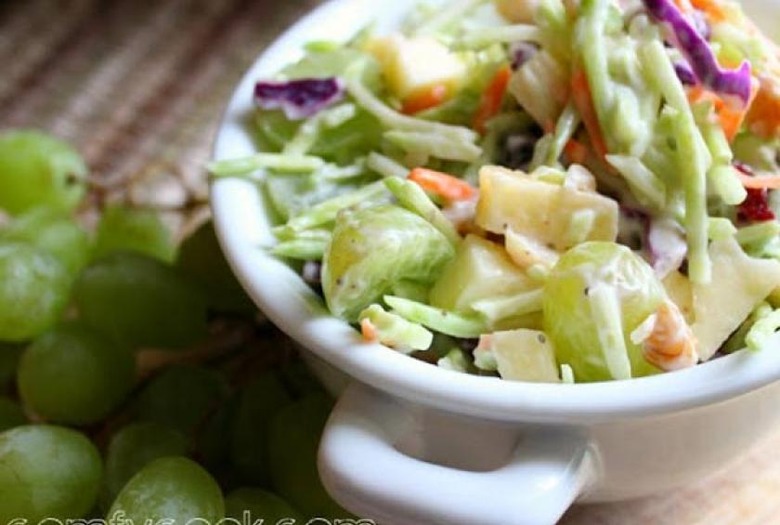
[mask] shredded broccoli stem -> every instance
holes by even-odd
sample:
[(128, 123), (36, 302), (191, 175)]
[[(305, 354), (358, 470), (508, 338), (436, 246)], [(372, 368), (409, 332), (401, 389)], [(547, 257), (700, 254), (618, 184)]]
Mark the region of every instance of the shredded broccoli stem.
[(452, 348), (446, 355), (437, 361), (437, 366), (444, 369), (463, 373), (467, 373), (469, 368), (469, 362), (465, 352), (457, 348)]
[(701, 149), (696, 147), (694, 136), (697, 131), (692, 121), (688, 119), (684, 113), (678, 113), (678, 125), (675, 130), (675, 136), (678, 148), (677, 152), (678, 168), (682, 178), (685, 197), (685, 216), (684, 221), (687, 237), (689, 272), (690, 279), (695, 283), (706, 284), (711, 280), (712, 266), (708, 251), (708, 223), (706, 185), (706, 166), (701, 154)]
[(757, 319), (746, 335), (745, 339), (746, 347), (751, 350), (755, 351), (762, 350), (770, 338), (780, 327), (780, 310), (774, 310), (769, 314)]
[(614, 102), (614, 96), (609, 76), (606, 39), (605, 32), (609, 16), (610, 0), (583, 0), (581, 4), (581, 11), (577, 27), (577, 45), (581, 48), (582, 56), (582, 66), (587, 74), (588, 84), (599, 122), (604, 123), (608, 121), (608, 117)]
[(319, 138), (323, 129), (335, 128), (352, 119), (356, 114), (356, 108), (354, 104), (349, 103), (345, 103), (335, 107), (324, 110), (318, 113), (314, 116), (306, 120), (298, 129), (294, 137), (284, 147), (282, 154), (289, 155), (305, 155), (312, 148)]
[(733, 154), (727, 138), (723, 129), (717, 122), (706, 119), (699, 123), (705, 142), (712, 156), (714, 165), (730, 165), (733, 159)]
[(291, 219), (284, 225), (273, 230), (277, 237), (293, 232), (309, 229), (334, 221), (339, 211), (345, 208), (377, 199), (387, 192), (383, 181), (377, 181), (353, 192), (347, 193), (317, 204), (304, 213)]
[(512, 317), (517, 317), (541, 311), (543, 304), (543, 289), (539, 289), (517, 294), (511, 296), (498, 298), (484, 299), (474, 302), (471, 306), (472, 309), (482, 314), (493, 323)]
[(594, 322), (598, 329), (598, 335), (606, 365), (613, 379), (628, 379), (632, 378), (631, 366), (624, 338), (620, 301), (617, 292), (614, 287), (606, 285), (590, 287), (588, 297)]
[(451, 221), (445, 217), (441, 210), (432, 202), (423, 189), (416, 184), (407, 180), (393, 177), (392, 178), (383, 179), (386, 186), (404, 208), (418, 215), (427, 221), (443, 234), (454, 247), (460, 243), (461, 238)]
[(450, 138), (432, 132), (398, 131), (386, 131), (383, 136), (389, 142), (399, 147), (408, 153), (419, 154), (447, 160), (470, 162), (480, 157), (482, 149), (472, 143), (460, 140), (455, 141)]
[(611, 165), (625, 178), (632, 190), (632, 192), (641, 203), (650, 206), (659, 212), (664, 209), (666, 205), (666, 186), (663, 181), (652, 172), (641, 160), (634, 156), (614, 155), (607, 155), (606, 160)]
[(460, 20), (470, 12), (486, 2), (488, 0), (461, 0), (451, 4), (435, 13), (432, 17), (419, 26), (413, 31), (413, 35), (417, 36), (434, 34), (443, 30)]
[(398, 178), (405, 178), (408, 174), (410, 170), (406, 167), (395, 160), (389, 157), (376, 152), (371, 152), (368, 156), (366, 162), (366, 167), (385, 178), (389, 178), (393, 177)]
[(689, 274), (692, 281), (702, 284), (710, 283), (711, 275), (711, 263), (708, 252), (708, 223), (706, 186), (708, 170), (712, 162), (712, 157), (697, 126), (682, 85), (660, 40), (653, 40), (645, 43), (640, 47), (640, 54), (645, 69), (651, 80), (661, 92), (669, 105), (676, 112), (671, 117), (676, 123), (672, 128), (677, 147), (676, 164), (682, 182), (685, 201), (685, 214), (684, 221), (687, 234)]
[(537, 26), (528, 24), (517, 24), (515, 25), (482, 27), (474, 28), (465, 32), (458, 42), (459, 46), (468, 49), (472, 49), (484, 47), (497, 43), (508, 43), (529, 41), (532, 42), (541, 42), (541, 31)]
[(398, 314), (410, 321), (421, 324), (435, 331), (455, 337), (464, 338), (476, 338), (487, 331), (486, 323), (480, 316), (455, 313), (414, 301), (399, 297), (385, 295), (383, 301)]
[(270, 169), (278, 172), (291, 173), (312, 172), (324, 166), (326, 161), (318, 157), (306, 155), (294, 155), (274, 153), (260, 153), (241, 158), (221, 160), (208, 164), (207, 169), (214, 177), (234, 177), (250, 175), (255, 172), (262, 169)]
[(313, 239), (294, 239), (296, 240), (285, 241), (278, 244), (270, 249), (271, 253), (277, 256), (306, 261), (315, 261), (322, 260), (328, 243), (325, 241)]
[(728, 238), (736, 234), (737, 230), (732, 221), (726, 218), (718, 217), (710, 217), (708, 223), (708, 235), (711, 240), (720, 240)]
[(556, 165), (566, 145), (571, 139), (579, 126), (581, 122), (581, 118), (573, 102), (570, 101), (565, 107), (558, 120), (555, 129), (552, 140), (549, 145), (544, 164), (551, 166)]
[(428, 330), (419, 324), (410, 322), (398, 315), (385, 311), (379, 304), (372, 304), (358, 315), (358, 321), (368, 320), (375, 330), (379, 342), (404, 353), (408, 353), (418, 350), (426, 350), (431, 346), (433, 339), (433, 334)]
[(477, 133), (465, 127), (438, 123), (408, 116), (393, 109), (376, 97), (367, 87), (363, 85), (355, 71), (348, 71), (345, 81), (348, 91), (359, 105), (379, 119), (381, 123), (389, 129), (403, 131), (411, 131), (421, 133), (428, 133), (441, 136), (459, 144), (467, 143), (474, 144), (479, 138)]
[(747, 192), (738, 177), (733, 167), (729, 165), (716, 166), (709, 170), (707, 178), (711, 183), (714, 190), (721, 198), (725, 204), (733, 206), (737, 205), (743, 202), (747, 196)]
[(687, 99), (683, 85), (677, 76), (672, 63), (660, 40), (655, 39), (644, 43), (639, 47), (640, 58), (644, 69), (656, 89), (661, 92), (663, 96), (671, 107), (684, 115), (685, 128), (691, 133), (696, 147), (699, 151), (698, 155), (702, 156), (702, 162), (706, 169), (712, 164), (712, 157), (701, 133), (696, 125), (693, 113)]
[(561, 375), (561, 379), (562, 383), (567, 384), (575, 384), (575, 379), (573, 370), (571, 366), (567, 364), (561, 364), (560, 367)]
[(780, 233), (780, 223), (774, 220), (754, 224), (738, 229), (735, 236), (740, 245), (745, 246), (765, 243), (777, 237)]

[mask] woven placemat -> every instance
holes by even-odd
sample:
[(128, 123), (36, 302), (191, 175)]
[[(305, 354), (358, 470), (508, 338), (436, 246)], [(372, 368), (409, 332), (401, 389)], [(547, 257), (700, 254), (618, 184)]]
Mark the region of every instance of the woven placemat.
[[(102, 198), (127, 198), (171, 209), (182, 231), (188, 229), (188, 217), (198, 220), (205, 215), (207, 194), (203, 165), (208, 158), (213, 134), (223, 106), (242, 73), (269, 42), (300, 15), (320, 2), (316, 0), (107, 0), (0, 0), (0, 128), (31, 127), (47, 130), (73, 143), (85, 156)], [(721, 473), (694, 485), (647, 499), (617, 504), (575, 507), (562, 521), (567, 525), (592, 524), (767, 524), (780, 522), (780, 433), (753, 449)], [(155, 181), (143, 191), (131, 191), (135, 180)]]

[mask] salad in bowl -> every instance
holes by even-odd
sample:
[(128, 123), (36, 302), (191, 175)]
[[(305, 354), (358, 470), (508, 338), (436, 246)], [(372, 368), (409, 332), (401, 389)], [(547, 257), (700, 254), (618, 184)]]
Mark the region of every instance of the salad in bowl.
[(255, 82), (250, 128), (259, 153), (215, 161), (210, 168), (215, 177), (255, 179), (275, 222), (273, 237), (259, 247), (288, 262), (322, 298), (330, 313), (353, 325), (365, 339), (451, 370), (518, 381), (578, 383), (632, 378), (687, 368), (743, 348), (759, 350), (780, 325), (780, 191), (777, 161), (780, 130), (780, 64), (778, 50), (734, 3), (716, 0), (464, 0), (436, 6), (420, 5), (407, 14), (399, 30), (387, 32), (368, 26), (345, 42), (312, 40), (300, 59)]
[[(236, 88), (216, 138), (211, 200), (219, 239), (240, 281), (269, 318), (303, 345), (303, 355), (339, 397), (320, 444), (319, 467), (326, 488), (346, 509), (386, 524), (554, 523), (573, 501), (616, 501), (691, 483), (726, 465), (780, 423), (780, 356), (778, 352), (778, 227), (776, 49), (744, 16), (739, 5), (722, 2), (614, 2), (607, 0), (512, 2), (469, 0), (450, 2), (331, 0), (297, 23), (262, 54)], [(763, 25), (780, 13), (774, 0), (745, 2)]]

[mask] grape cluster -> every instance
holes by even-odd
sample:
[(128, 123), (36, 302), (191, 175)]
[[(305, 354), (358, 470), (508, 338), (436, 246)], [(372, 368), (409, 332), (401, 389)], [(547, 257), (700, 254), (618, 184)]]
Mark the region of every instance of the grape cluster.
[(68, 519), (122, 516), (137, 523), (166, 519), (179, 525), (197, 517), (214, 524), (224, 517), (274, 523), (283, 518), (348, 517), (326, 494), (317, 475), (315, 457), (318, 439), (333, 402), (296, 359), (288, 341), (260, 319), (221, 255), (213, 229), (208, 222), (177, 246), (157, 213), (117, 204), (104, 207), (96, 225), (88, 231), (79, 220), (89, 189), (85, 162), (70, 146), (45, 134), (28, 130), (0, 133), (0, 334), (0, 525), (19, 518), (34, 523), (47, 518)]

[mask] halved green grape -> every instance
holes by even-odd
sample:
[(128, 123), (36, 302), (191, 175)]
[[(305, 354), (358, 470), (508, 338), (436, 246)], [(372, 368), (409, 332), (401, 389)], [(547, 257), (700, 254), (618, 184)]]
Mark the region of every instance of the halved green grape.
[(21, 407), (14, 401), (6, 397), (0, 397), (0, 432), (23, 425), (27, 423), (27, 419)]
[(207, 331), (205, 299), (198, 288), (168, 265), (141, 253), (117, 252), (88, 266), (82, 273), (74, 288), (73, 297), (82, 319), (88, 324), (102, 331), (115, 339), (137, 347), (144, 346), (171, 348), (183, 347), (199, 340)]
[(149, 422), (131, 424), (119, 430), (112, 438), (108, 446), (106, 456), (103, 499), (110, 505), (129, 480), (150, 462), (165, 457), (186, 455), (188, 447), (188, 440), (184, 435), (177, 431), (161, 424)]
[(71, 278), (66, 269), (50, 254), (29, 244), (4, 242), (0, 242), (0, 340), (16, 342), (32, 339), (43, 332), (55, 323), (66, 306), (71, 285)]
[(0, 435), (0, 523), (7, 523), (15, 519), (23, 519), (33, 522), (49, 519), (82, 518), (93, 508), (97, 498), (102, 471), (100, 455), (94, 445), (81, 433), (65, 428), (43, 425), (30, 425), (13, 428)]
[(80, 323), (72, 322), (55, 328), (36, 339), (22, 356), (18, 374), (18, 385), (23, 402), (34, 412), (48, 421), (67, 424), (82, 425), (94, 423), (104, 418), (122, 401), (132, 388), (135, 374), (135, 361), (132, 349), (118, 342), (113, 342), (98, 332)]
[(432, 283), (446, 262), (454, 257), (454, 248), (447, 238), (428, 222), (415, 214), (396, 206), (384, 205), (358, 210), (344, 210), (338, 216), (331, 241), (323, 258), (322, 279), (323, 291), (330, 310), (336, 315), (353, 322), (361, 311), (373, 303), (377, 303), (398, 281), (407, 280), (423, 283)]
[(85, 266), (89, 258), (90, 248), (90, 240), (86, 231), (64, 214), (47, 208), (36, 208), (19, 216), (6, 228), (0, 231), (0, 239), (30, 243), (50, 253), (74, 276)]
[(266, 486), (270, 483), (268, 442), (269, 438), (269, 427), (271, 419), (280, 409), (292, 401), (283, 384), (273, 372), (267, 372), (254, 380), (243, 388), (240, 393), (237, 410), (232, 421), (231, 436), (231, 461), (242, 478), (254, 484)]
[(171, 233), (161, 220), (158, 214), (151, 210), (141, 209), (118, 205), (111, 205), (104, 210), (98, 223), (93, 251), (93, 260), (99, 259), (112, 253), (122, 251), (131, 251), (141, 253), (168, 263), (172, 262), (175, 257), (175, 247), (171, 237)]
[(176, 263), (177, 268), (200, 286), (205, 292), (209, 307), (217, 311), (230, 313), (251, 314), (256, 311), (255, 305), (245, 292), (230, 268), (221, 250), (211, 220), (201, 227), (184, 241), (180, 247)]
[(164, 522), (171, 525), (185, 525), (189, 523), (216, 523), (224, 517), (224, 501), (220, 487), (207, 471), (193, 461), (183, 457), (168, 457), (155, 460), (147, 465), (126, 484), (113, 504), (107, 515), (108, 520), (122, 518), (128, 523), (157, 523)]
[(211, 415), (215, 414), (228, 395), (228, 387), (226, 379), (214, 370), (187, 365), (181, 365), (166, 369), (148, 383), (138, 396), (136, 408), (139, 419), (159, 423), (189, 435), (200, 425), (206, 422)]
[[(611, 242), (587, 242), (573, 248), (563, 255), (551, 272), (544, 288), (544, 329), (553, 342), (558, 363), (572, 365), (577, 382), (608, 380), (615, 378), (614, 370), (610, 367), (610, 356), (604, 342), (612, 340), (624, 349), (625, 368), (634, 377), (656, 373), (660, 371), (645, 360), (640, 347), (631, 341), (630, 334), (650, 315), (656, 311), (666, 298), (664, 288), (648, 264), (626, 247)], [(598, 304), (614, 304), (615, 315), (599, 316)], [(610, 339), (613, 323), (619, 333)], [(614, 340), (622, 336), (622, 342)]]
[(66, 211), (72, 210), (78, 205), (85, 193), (85, 179), (87, 175), (87, 168), (81, 156), (67, 144), (55, 138), (36, 131), (16, 130), (0, 135), (0, 204), (1, 208), (14, 215), (18, 214), (37, 206), (43, 206)]
[(348, 512), (340, 508), (329, 496), (321, 483), (317, 469), (317, 454), (320, 437), (333, 405), (332, 400), (324, 395), (311, 395), (285, 407), (272, 419), (269, 437), (270, 463), (273, 486), (277, 493), (306, 515), (327, 518), (343, 518), (349, 516)]
[(260, 520), (264, 523), (277, 524), (285, 520), (290, 523), (305, 523), (304, 516), (296, 510), (287, 502), (275, 494), (256, 488), (239, 488), (230, 493), (225, 499), (226, 517), (238, 520), (248, 520), (251, 524)]

